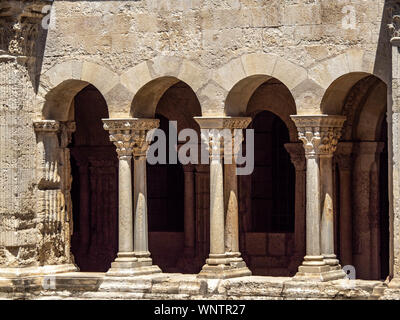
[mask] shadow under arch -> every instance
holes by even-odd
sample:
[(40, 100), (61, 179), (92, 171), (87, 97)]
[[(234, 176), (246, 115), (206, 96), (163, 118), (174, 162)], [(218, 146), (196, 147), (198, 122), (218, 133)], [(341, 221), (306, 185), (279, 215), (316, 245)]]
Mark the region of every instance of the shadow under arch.
[(163, 76), (150, 81), (141, 88), (139, 90), (135, 95), (132, 102), (131, 107), (130, 113), (132, 117), (139, 118), (154, 118), (156, 111), (158, 105), (161, 99), (168, 90), (174, 86), (180, 84), (190, 88), (191, 92), (195, 95), (197, 100), (198, 100), (197, 96), (193, 90), (188, 84), (176, 77), (170, 76)]
[(335, 174), (336, 194), (337, 222), (336, 243), (339, 256), (343, 265), (352, 265), (356, 268), (357, 278), (368, 280), (378, 280), (386, 277), (389, 273), (389, 243), (388, 154), (388, 142), (389, 134), (386, 123), (387, 97), (387, 86), (384, 81), (375, 75), (367, 73), (349, 73), (335, 80), (328, 89), (322, 104), (322, 111), (326, 114), (344, 115), (346, 118), (338, 148), (334, 155), (336, 166)]
[(343, 113), (343, 108), (345, 104), (347, 98), (350, 92), (356, 85), (358, 83), (364, 79), (372, 77), (378, 79), (383, 82), (383, 80), (372, 74), (364, 72), (352, 72), (343, 75), (338, 78), (332, 82), (325, 92), (322, 98), (320, 107), (322, 114), (335, 115), (339, 115)]
[(278, 79), (265, 75), (254, 75), (241, 80), (236, 84), (228, 94), (225, 104), (225, 112), (227, 116), (249, 116), (253, 118), (260, 112), (265, 111), (270, 111), (280, 118), (286, 125), (289, 131), (290, 141), (295, 142), (298, 140), (296, 127), (290, 116), (296, 114), (296, 103), (292, 94), (286, 85)]

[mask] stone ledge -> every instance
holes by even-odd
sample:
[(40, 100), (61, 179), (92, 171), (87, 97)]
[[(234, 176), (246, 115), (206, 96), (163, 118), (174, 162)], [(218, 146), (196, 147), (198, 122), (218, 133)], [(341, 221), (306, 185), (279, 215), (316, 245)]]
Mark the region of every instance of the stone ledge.
[(302, 281), (296, 281), (288, 277), (274, 277), (252, 276), (230, 279), (197, 279), (197, 275), (183, 274), (162, 274), (142, 276), (110, 278), (101, 273), (70, 272), (43, 276), (32, 276), (18, 279), (0, 278), (0, 299), (98, 299), (102, 300), (109, 299), (170, 299), (199, 300), (204, 299), (211, 300), (215, 299), (230, 300), (284, 300), (331, 299), (340, 300), (355, 299), (359, 300), (378, 299), (393, 299), (400, 300), (400, 289), (389, 288), (386, 284), (380, 281), (350, 280), (339, 280), (316, 283), (309, 283)]

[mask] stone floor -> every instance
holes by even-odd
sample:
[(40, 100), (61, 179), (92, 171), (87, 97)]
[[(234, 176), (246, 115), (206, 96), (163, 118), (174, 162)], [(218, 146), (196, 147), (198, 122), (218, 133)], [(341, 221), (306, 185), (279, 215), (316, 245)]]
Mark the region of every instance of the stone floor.
[(390, 289), (382, 281), (346, 280), (339, 280), (328, 282), (299, 282), (286, 277), (275, 277), (253, 276), (224, 280), (209, 280), (197, 279), (195, 275), (171, 274), (163, 274), (125, 278), (118, 278), (106, 277), (104, 273), (87, 273), (76, 272), (45, 276), (36, 276), (12, 279), (8, 278), (0, 278), (0, 299), (129, 299), (221, 299), (225, 300), (244, 299), (265, 299), (274, 300), (297, 299), (395, 299), (400, 300), (400, 290)]

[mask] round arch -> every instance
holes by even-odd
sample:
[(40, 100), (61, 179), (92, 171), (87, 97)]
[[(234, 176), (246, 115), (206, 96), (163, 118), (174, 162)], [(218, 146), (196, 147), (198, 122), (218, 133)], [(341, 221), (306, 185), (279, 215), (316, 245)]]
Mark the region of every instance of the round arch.
[(75, 95), (91, 83), (94, 87), (102, 94), (108, 105), (112, 105), (112, 100), (109, 93), (112, 92), (114, 87), (118, 85), (119, 80), (117, 75), (109, 69), (94, 63), (85, 61), (68, 61), (54, 66), (41, 75), (41, 82), (39, 90), (39, 98), (42, 102), (40, 113), (42, 118), (62, 121), (66, 121), (70, 119), (71, 115), (71, 106)]
[(247, 105), (251, 97), (260, 85), (274, 78), (280, 81), (287, 89), (293, 98), (292, 90), (307, 79), (307, 70), (280, 57), (270, 54), (255, 53), (242, 56), (229, 62), (216, 71), (213, 78), (214, 82), (218, 84), (222, 92), (220, 93), (224, 98), (224, 114), (231, 116), (238, 116), (246, 114)]

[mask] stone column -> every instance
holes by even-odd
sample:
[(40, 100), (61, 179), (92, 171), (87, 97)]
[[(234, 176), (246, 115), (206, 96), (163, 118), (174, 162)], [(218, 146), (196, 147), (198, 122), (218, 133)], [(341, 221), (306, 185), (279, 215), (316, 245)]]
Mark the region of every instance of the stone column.
[[(295, 277), (296, 280), (305, 280), (324, 281), (342, 278), (345, 276), (344, 271), (335, 269), (333, 271), (324, 258), (322, 250), (322, 245), (324, 242), (324, 248), (333, 248), (333, 208), (329, 198), (332, 194), (332, 178), (329, 179), (329, 170), (326, 169), (327, 164), (320, 170), (320, 156), (333, 153), (333, 148), (337, 145), (338, 139), (344, 120), (342, 116), (311, 115), (307, 116), (291, 116), (299, 131), (299, 139), (304, 143), (306, 161), (306, 256)], [(323, 178), (327, 177), (321, 186), (320, 171)], [(321, 235), (321, 229), (325, 231), (323, 237)], [(323, 198), (323, 205), (321, 213), (321, 201)], [(324, 254), (335, 254), (330, 252), (324, 252)]]
[[(157, 266), (153, 266), (148, 247), (147, 212), (146, 183), (146, 154), (149, 144), (146, 140), (146, 135), (149, 130), (158, 127), (158, 120), (152, 119), (103, 119), (105, 130), (109, 131), (110, 135), (110, 140), (115, 143), (119, 161), (119, 251), (116, 260), (112, 263), (111, 268), (106, 274), (110, 276), (119, 276), (140, 275), (154, 273), (162, 271)], [(134, 206), (135, 214), (133, 217), (132, 206), (132, 195), (131, 164), (132, 156), (134, 156)], [(135, 238), (133, 239), (134, 234), (132, 230), (135, 230)]]
[(389, 285), (391, 287), (400, 288), (400, 141), (400, 49), (400, 4), (393, 1), (387, 5), (390, 23), (389, 25), (390, 41), (392, 45), (392, 82), (388, 89), (388, 127), (389, 137), (388, 142), (389, 168), (389, 197), (390, 219), (390, 273), (389, 277), (391, 281)]
[[(373, 168), (376, 166), (379, 155), (383, 147), (382, 143), (374, 142), (361, 142), (354, 145), (355, 161), (354, 159), (353, 178), (354, 211), (353, 220), (354, 235), (353, 242), (353, 262), (359, 276), (362, 279), (371, 279), (375, 277), (377, 272), (377, 266), (372, 264), (380, 262), (373, 258), (373, 244), (372, 244), (374, 219), (378, 212), (374, 212), (371, 202), (376, 201), (376, 195), (373, 194), (373, 179), (377, 179), (379, 184), (379, 180), (377, 174), (373, 175)], [(374, 189), (377, 193), (377, 188)]]
[(305, 251), (305, 205), (306, 174), (306, 161), (305, 157), (304, 150), (302, 143), (288, 143), (284, 145), (286, 149), (290, 155), (291, 160), (295, 168), (296, 173), (295, 192), (295, 246), (293, 263), (298, 263), (299, 259), (304, 257)]
[(195, 224), (195, 198), (194, 191), (195, 193), (194, 182), (194, 166), (189, 164), (184, 166), (184, 229), (184, 256), (193, 258), (195, 254), (195, 237), (196, 233)]
[(251, 121), (251, 118), (234, 118), (232, 119), (225, 119), (224, 128), (229, 130), (232, 140), (232, 141), (224, 144), (224, 197), (225, 219), (225, 252), (230, 261), (231, 266), (241, 270), (241, 275), (251, 275), (251, 271), (247, 267), (241, 256), (239, 248), (239, 214), (238, 191), (238, 177), (236, 171), (236, 158), (243, 140), (243, 135), (239, 136), (235, 136), (235, 130), (242, 130), (247, 128)]
[[(250, 122), (248, 118), (242, 118), (218, 117), (212, 118), (196, 117), (195, 120), (199, 123), (202, 133), (202, 140), (208, 148), (210, 161), (210, 255), (198, 276), (201, 278), (228, 278), (249, 275), (249, 270), (240, 263), (236, 265), (226, 253), (225, 248), (225, 238), (224, 181), (223, 167), (224, 147), (224, 128), (231, 128), (233, 121), (241, 122), (245, 121), (247, 124), (239, 127), (246, 127)], [(229, 220), (234, 224), (232, 215), (236, 215), (231, 211)], [(229, 143), (232, 148), (231, 140)]]
[(352, 217), (352, 176), (351, 172), (352, 168), (352, 155), (353, 143), (349, 142), (339, 142), (335, 155), (335, 159), (338, 164), (339, 169), (340, 201), (339, 231), (340, 243), (340, 257), (343, 265), (352, 265), (353, 261), (352, 256), (352, 248), (353, 244), (352, 239), (353, 228)]

